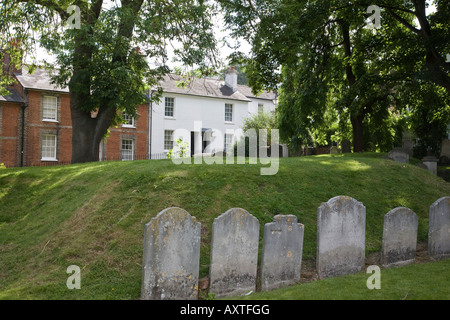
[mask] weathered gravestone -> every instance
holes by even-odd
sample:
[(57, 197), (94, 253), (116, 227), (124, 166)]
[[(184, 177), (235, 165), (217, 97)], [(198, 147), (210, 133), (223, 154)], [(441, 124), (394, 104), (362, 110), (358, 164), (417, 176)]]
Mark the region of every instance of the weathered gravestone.
[(428, 252), (429, 256), (436, 259), (440, 259), (450, 257), (450, 197), (444, 197), (439, 199), (434, 203), (430, 206), (429, 217)]
[(450, 158), (450, 140), (448, 139), (444, 139), (442, 142), (441, 149), (441, 153), (440, 155), (441, 157), (444, 156), (448, 158)]
[(415, 258), (417, 241), (418, 219), (417, 215), (410, 209), (403, 207), (398, 207), (387, 213), (384, 218), (384, 223), (382, 243), (381, 264), (385, 267), (399, 266), (408, 264), (413, 262)]
[(300, 281), (300, 276), (302, 257), (304, 230), (304, 226), (297, 222), (297, 217), (293, 215), (276, 215), (273, 223), (267, 223), (264, 228), (263, 245), (261, 264), (261, 280), (262, 290), (269, 290), (296, 283)]
[(403, 148), (400, 148), (399, 147), (392, 149), (388, 154), (388, 158), (389, 158), (397, 162), (404, 163), (409, 163), (409, 152)]
[(340, 152), (339, 148), (336, 146), (332, 146), (330, 149), (330, 154), (339, 154)]
[(341, 143), (341, 147), (342, 153), (351, 153), (351, 142), (348, 140), (343, 140)]
[(185, 210), (173, 207), (162, 211), (147, 224), (145, 226), (142, 285), (141, 292), (141, 298), (148, 300), (175, 300), (198, 299), (198, 287), (200, 248), (200, 237), (201, 224)]
[(256, 283), (258, 255), (259, 235), (260, 226), (259, 221), (245, 210), (238, 208), (233, 208), (216, 218), (213, 223), (212, 230), (211, 256), (210, 263), (210, 293), (214, 293), (216, 297), (220, 297), (234, 295), (239, 295), (251, 291), (255, 291)]
[(344, 275), (361, 271), (364, 267), (365, 261), (365, 231), (366, 209), (364, 205), (351, 197), (342, 196), (338, 196), (331, 199), (326, 203), (322, 203), (318, 209), (317, 224), (317, 254), (316, 261), (319, 278), (323, 278)]

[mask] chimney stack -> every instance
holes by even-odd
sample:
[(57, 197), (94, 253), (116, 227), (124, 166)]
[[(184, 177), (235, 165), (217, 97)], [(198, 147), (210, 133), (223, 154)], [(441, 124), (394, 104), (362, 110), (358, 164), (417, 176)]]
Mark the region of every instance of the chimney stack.
[(235, 69), (235, 67), (231, 67), (228, 71), (225, 72), (225, 85), (232, 89), (233, 93), (237, 91), (237, 83), (238, 73)]
[[(2, 69), (3, 73), (12, 76), (16, 73), (22, 74), (23, 52), (20, 47), (20, 40), (14, 39), (10, 41), (9, 47), (1, 49), (2, 65)], [(15, 59), (16, 65), (11, 65), (13, 59), (14, 61)]]

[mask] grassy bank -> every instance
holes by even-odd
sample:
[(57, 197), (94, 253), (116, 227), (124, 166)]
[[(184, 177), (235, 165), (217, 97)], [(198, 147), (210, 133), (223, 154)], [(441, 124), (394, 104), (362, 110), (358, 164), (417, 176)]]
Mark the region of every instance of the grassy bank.
[[(383, 220), (385, 213), (398, 206), (407, 206), (419, 215), (419, 242), (427, 239), (429, 206), (440, 197), (450, 195), (450, 184), (420, 168), (382, 159), (376, 154), (334, 155), (281, 159), (279, 171), (275, 176), (260, 176), (260, 165), (174, 165), (170, 160), (97, 163), (52, 167), (1, 169), (0, 177), (0, 299), (138, 299), (140, 294), (143, 231), (144, 225), (161, 210), (173, 206), (184, 208), (202, 223), (202, 240), (200, 269), (201, 277), (208, 274), (211, 230), (213, 219), (232, 207), (244, 208), (260, 220), (262, 237), (263, 224), (271, 222), (275, 214), (294, 214), (305, 227), (303, 260), (314, 259), (316, 247), (316, 223), (317, 207), (336, 195), (345, 195), (353, 197), (365, 205), (367, 213), (366, 239), (367, 253), (380, 251)], [(77, 265), (81, 268), (82, 290), (68, 290), (66, 286), (67, 275), (66, 270), (69, 265)]]

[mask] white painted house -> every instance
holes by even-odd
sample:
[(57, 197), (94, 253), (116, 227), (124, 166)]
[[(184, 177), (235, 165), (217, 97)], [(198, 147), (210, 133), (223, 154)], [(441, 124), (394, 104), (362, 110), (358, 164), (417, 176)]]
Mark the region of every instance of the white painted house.
[(166, 153), (175, 147), (175, 141), (180, 138), (189, 144), (191, 156), (204, 153), (212, 153), (222, 151), (234, 144), (244, 123), (244, 119), (259, 112), (273, 112), (276, 106), (275, 104), (276, 94), (272, 92), (264, 92), (257, 96), (253, 95), (250, 87), (237, 84), (238, 71), (232, 68), (225, 73), (225, 81), (213, 79), (197, 79), (190, 81), (186, 88), (176, 85), (184, 79), (177, 75), (167, 75), (161, 83), (163, 95), (158, 103), (153, 102), (151, 106), (151, 114), (149, 134), (149, 154), (157, 154)]

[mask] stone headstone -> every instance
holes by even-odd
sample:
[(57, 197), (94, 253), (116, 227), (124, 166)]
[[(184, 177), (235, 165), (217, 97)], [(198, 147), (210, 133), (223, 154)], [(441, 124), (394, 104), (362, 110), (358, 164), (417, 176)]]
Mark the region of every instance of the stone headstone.
[(434, 175), (437, 175), (437, 164), (439, 160), (436, 157), (432, 156), (427, 156), (422, 159), (423, 164), (427, 167), (428, 171)]
[(440, 155), (441, 157), (444, 156), (448, 158), (450, 158), (450, 140), (448, 139), (444, 139), (442, 142), (441, 149), (441, 153)]
[(418, 218), (416, 214), (410, 209), (403, 207), (398, 207), (387, 213), (384, 218), (384, 223), (382, 243), (381, 264), (385, 267), (389, 267), (405, 265), (414, 262), (416, 251), (417, 240)]
[(337, 196), (324, 203), (318, 208), (317, 225), (317, 254), (316, 261), (319, 278), (323, 278), (344, 275), (361, 271), (364, 267), (365, 261), (365, 231), (366, 209), (364, 205), (351, 197), (343, 196)]
[(289, 150), (286, 144), (281, 144), (280, 147), (281, 145), (281, 150), (279, 154), (284, 158), (290, 157), (289, 156)]
[(339, 154), (340, 152), (339, 148), (335, 146), (332, 146), (330, 149), (330, 154)]
[(397, 162), (404, 163), (409, 163), (409, 151), (402, 148), (393, 148), (388, 154), (388, 158), (389, 158)]
[(436, 259), (440, 259), (450, 257), (450, 197), (443, 197), (438, 200), (430, 206), (429, 217), (428, 251), (429, 256)]
[(404, 131), (402, 135), (403, 135), (402, 140), (402, 149), (408, 152), (408, 153), (411, 158), (413, 156), (414, 140), (414, 135), (413, 133), (408, 131)]
[(299, 282), (300, 280), (304, 231), (304, 226), (297, 222), (297, 217), (293, 215), (276, 215), (273, 223), (267, 223), (264, 228), (263, 246), (261, 264), (261, 282), (262, 290), (269, 290)]
[(348, 140), (343, 140), (341, 143), (341, 147), (342, 153), (351, 153), (351, 142)]
[(210, 293), (214, 293), (216, 297), (220, 297), (243, 294), (256, 290), (256, 282), (260, 225), (258, 219), (253, 216), (243, 209), (237, 208), (233, 208), (216, 218), (213, 223), (212, 230), (211, 256), (210, 263)]
[(141, 290), (141, 298), (147, 300), (177, 300), (198, 299), (198, 287), (200, 248), (200, 237), (201, 224), (184, 209), (172, 207), (162, 211), (147, 224), (145, 226), (142, 285)]

